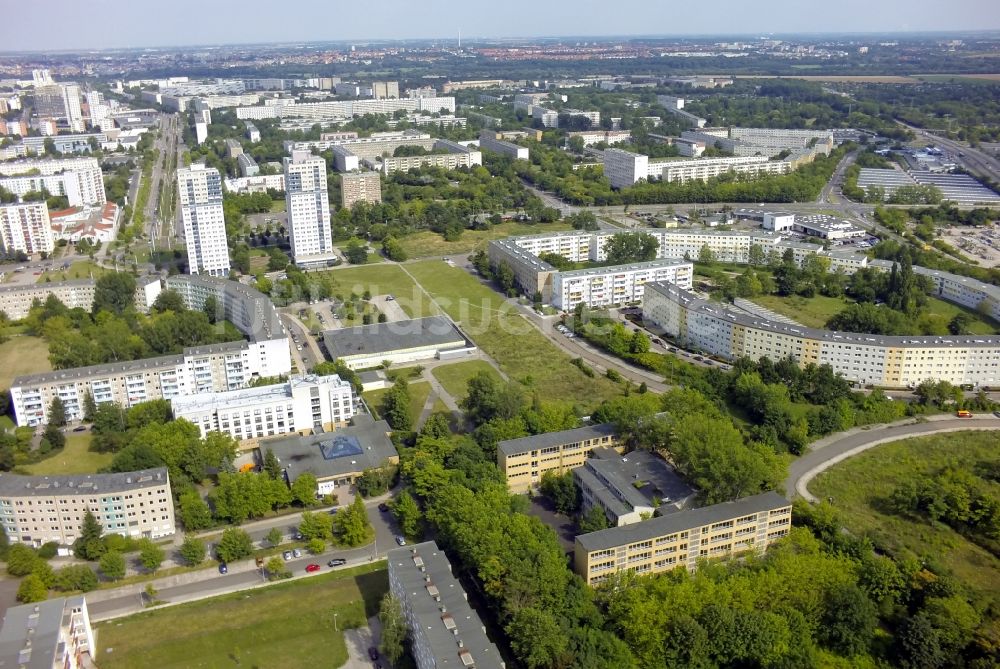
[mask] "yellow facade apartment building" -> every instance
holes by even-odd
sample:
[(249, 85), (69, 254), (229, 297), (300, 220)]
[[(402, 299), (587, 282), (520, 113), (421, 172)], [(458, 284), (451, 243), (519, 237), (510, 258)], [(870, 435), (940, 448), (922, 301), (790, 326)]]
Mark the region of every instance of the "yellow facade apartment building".
[(546, 433), (500, 442), (497, 447), (497, 464), (505, 475), (510, 492), (517, 494), (525, 493), (540, 483), (543, 474), (550, 471), (560, 474), (582, 466), (594, 448), (605, 447), (621, 450), (614, 424), (600, 424), (557, 432)]
[(693, 571), (700, 559), (722, 558), (754, 551), (762, 552), (773, 542), (787, 535), (791, 526), (791, 502), (775, 492), (768, 492), (730, 502), (659, 516), (652, 519), (577, 536), (574, 557), (575, 569), (591, 587), (622, 571), (633, 571), (638, 574), (650, 574), (668, 571), (681, 566)]

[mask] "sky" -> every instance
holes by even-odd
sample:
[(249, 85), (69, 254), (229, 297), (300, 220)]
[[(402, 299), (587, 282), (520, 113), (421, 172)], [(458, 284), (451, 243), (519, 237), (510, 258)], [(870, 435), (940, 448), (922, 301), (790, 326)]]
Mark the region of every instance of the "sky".
[[(486, 37), (716, 34), (945, 31), (952, 30), (1000, 30), (1000, 2), (993, 0), (719, 0), (704, 3), (685, 0), (304, 0), (129, 0), (44, 0), (45, 14), (56, 19), (56, 29), (24, 29), (7, 11), (0, 27), (1, 50), (53, 50), (304, 41), (428, 38)], [(0, 0), (2, 7), (18, 0)]]

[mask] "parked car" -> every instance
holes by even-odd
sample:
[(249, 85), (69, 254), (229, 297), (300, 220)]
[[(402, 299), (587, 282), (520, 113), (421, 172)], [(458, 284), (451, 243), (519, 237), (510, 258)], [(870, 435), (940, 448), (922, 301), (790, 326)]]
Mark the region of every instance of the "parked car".
[(296, 541), (302, 541), (304, 538), (300, 531), (297, 530), (293, 535), (293, 539)]
[(405, 538), (399, 535), (398, 534), (395, 538), (395, 542), (400, 546), (405, 546), (406, 542)]
[(320, 570), (321, 568), (322, 567), (318, 564), (312, 563), (308, 565), (307, 565), (305, 569), (306, 572), (309, 573), (315, 572)]
[(972, 418), (973, 416), (972, 412), (968, 410), (961, 409), (956, 412), (956, 416), (959, 418)]
[(225, 562), (221, 562), (218, 566), (218, 570), (220, 574), (227, 574), (228, 572), (228, 568), (226, 563)]
[(340, 566), (346, 564), (347, 560), (342, 558), (336, 558), (332, 559), (327, 563), (329, 567), (333, 567)]
[(389, 508), (387, 504), (383, 502), (378, 505), (378, 508), (380, 512), (388, 512)]
[(288, 550), (285, 550), (282, 555), (284, 560), (288, 561), (292, 559), (292, 552)]
[(368, 653), (371, 660), (374, 661), (378, 659), (379, 655), (377, 648), (373, 647), (368, 647)]
[(303, 555), (300, 549), (293, 549), (292, 554), (294, 558), (299, 558)]
[(80, 425), (82, 426), (78, 426), (73, 429), (73, 432), (81, 432), (87, 430), (86, 426)]

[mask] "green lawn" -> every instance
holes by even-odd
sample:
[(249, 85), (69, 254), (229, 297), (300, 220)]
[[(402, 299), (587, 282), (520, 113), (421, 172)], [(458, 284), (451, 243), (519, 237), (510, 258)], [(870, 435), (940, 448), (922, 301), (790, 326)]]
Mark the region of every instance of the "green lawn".
[[(431, 392), (431, 387), (429, 383), (425, 381), (418, 381), (409, 383), (410, 405), (410, 411), (411, 419), (415, 425)], [(370, 408), (377, 413), (379, 411), (382, 399), (385, 394), (389, 392), (390, 388), (386, 388), (367, 392), (362, 395)]]
[(179, 668), (253, 667), (261, 669), (295, 667), (339, 667), (348, 660), (342, 630), (364, 625), (368, 617), (375, 615), (381, 598), (388, 589), (387, 573), (383, 565), (367, 565), (354, 569), (332, 572), (323, 575), (143, 613), (98, 625), (96, 663), (103, 669), (142, 667)]
[(423, 231), (412, 234), (400, 239), (400, 243), (410, 258), (419, 258), (468, 253), (478, 249), (485, 249), (487, 241), (520, 235), (540, 234), (552, 231), (572, 229), (570, 225), (562, 222), (550, 224), (531, 225), (517, 222), (506, 222), (487, 230), (465, 230), (457, 241), (446, 241), (440, 234), (429, 231)]
[(811, 492), (822, 499), (832, 498), (848, 530), (857, 534), (870, 536), (876, 544), (900, 558), (912, 557), (931, 560), (946, 567), (974, 590), (983, 593), (996, 603), (1000, 603), (1000, 558), (969, 541), (945, 525), (911, 520), (888, 512), (883, 502), (899, 484), (918, 475), (934, 472), (954, 461), (974, 468), (981, 463), (1000, 461), (997, 433), (969, 431), (908, 439), (876, 447), (844, 462), (819, 475), (809, 486)]
[(100, 266), (92, 261), (86, 260), (73, 262), (67, 270), (52, 270), (44, 272), (38, 277), (36, 283), (41, 283), (49, 279), (54, 282), (75, 279), (96, 278), (106, 273), (113, 271)]
[(500, 377), (489, 363), (482, 360), (472, 360), (433, 368), (431, 372), (448, 394), (452, 396), (457, 403), (466, 396), (468, 380), (484, 370), (499, 381)]
[(973, 334), (997, 334), (999, 324), (975, 310), (966, 308), (935, 297), (928, 297), (928, 311), (946, 322), (950, 322), (958, 313), (965, 313), (971, 316), (973, 320), (970, 324), (969, 331)]
[(381, 264), (377, 266), (350, 266), (329, 271), (324, 274), (334, 281), (334, 294), (340, 294), (347, 299), (352, 292), (361, 295), (368, 289), (373, 296), (391, 294), (406, 313), (413, 318), (425, 317), (438, 313), (426, 295), (398, 265)]
[(408, 270), (477, 344), (494, 359), (508, 376), (528, 386), (529, 392), (537, 390), (545, 400), (563, 401), (590, 410), (602, 401), (618, 395), (621, 387), (602, 377), (590, 378), (570, 363), (570, 359), (525, 319), (507, 300), (462, 269), (451, 267), (440, 261), (429, 260), (407, 265)]
[(847, 303), (844, 299), (817, 295), (811, 298), (795, 296), (762, 295), (752, 298), (752, 301), (777, 313), (787, 316), (808, 327), (824, 328), (827, 321), (846, 307)]
[(67, 436), (66, 445), (63, 450), (46, 459), (23, 467), (32, 475), (51, 475), (96, 473), (99, 469), (109, 466), (113, 458), (113, 454), (91, 452), (89, 448), (93, 437), (89, 432), (81, 433), (74, 433), (70, 432)]
[(8, 389), (13, 378), (20, 375), (50, 371), (52, 367), (48, 358), (48, 345), (42, 338), (28, 336), (16, 336), (11, 338), (6, 342), (0, 345), (0, 389)]
[(272, 213), (286, 212), (286, 201), (283, 199), (279, 200), (272, 200), (269, 211)]

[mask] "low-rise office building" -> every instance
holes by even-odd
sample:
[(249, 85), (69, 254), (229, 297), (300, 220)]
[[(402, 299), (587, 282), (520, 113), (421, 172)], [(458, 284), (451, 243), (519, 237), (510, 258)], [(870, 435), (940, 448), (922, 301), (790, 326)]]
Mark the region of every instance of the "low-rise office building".
[(28, 669), (82, 669), (95, 666), (96, 647), (85, 596), (78, 595), (11, 607), (6, 610), (0, 635), (0, 666)]
[(104, 534), (118, 534), (129, 537), (155, 539), (175, 533), (174, 510), (167, 469), (161, 467), (133, 472), (104, 474), (37, 476), (22, 476), (0, 472), (0, 515), (4, 530), (12, 543), (22, 543), (35, 547), (51, 542), (68, 547), (79, 537), (86, 512), (90, 511), (101, 524)]
[(286, 383), (220, 392), (201, 393), (170, 399), (174, 419), (186, 419), (198, 426), (203, 436), (212, 431), (223, 432), (250, 446), (256, 439), (291, 433), (305, 434), (315, 429), (331, 430), (345, 425), (354, 416), (356, 398), (351, 384), (336, 375), (319, 377), (311, 376), (293, 377)]
[(806, 215), (798, 214), (795, 218), (792, 230), (810, 236), (833, 241), (862, 238), (868, 234), (866, 230), (848, 221), (822, 214), (812, 215)]
[(575, 571), (590, 585), (596, 585), (621, 572), (630, 571), (640, 575), (666, 572), (682, 566), (693, 572), (701, 559), (723, 558), (753, 552), (762, 552), (771, 544), (787, 535), (791, 526), (791, 503), (773, 491), (726, 503), (664, 515), (641, 522), (576, 536), (574, 555)]
[(620, 449), (615, 426), (609, 423), (588, 426), (556, 432), (546, 433), (498, 442), (497, 448), (497, 461), (500, 471), (504, 473), (509, 490), (513, 493), (525, 493), (540, 484), (542, 476), (547, 472), (562, 474), (582, 466), (594, 448)]
[(411, 546), (390, 550), (387, 555), (390, 592), (399, 603), (410, 632), (412, 655), (418, 669), (447, 669), (452, 667), (466, 669), (504, 669), (505, 665), (496, 646), (489, 639), (479, 616), (469, 604), (466, 592), (452, 572), (451, 565), (445, 553), (431, 540)]
[(337, 488), (350, 487), (368, 469), (378, 469), (399, 464), (398, 454), (390, 438), (391, 428), (385, 420), (374, 421), (368, 414), (358, 414), (349, 426), (340, 428), (330, 433), (319, 430), (310, 435), (281, 437), (262, 441), (258, 446), (263, 456), (270, 450), (275, 455), (290, 485), (302, 474), (309, 472), (315, 476), (317, 483), (317, 497), (336, 493)]
[(438, 358), (443, 356), (466, 354), (475, 350), (474, 346), (446, 316), (435, 316), (417, 319), (398, 321), (323, 331), (324, 344), (332, 360), (344, 362), (351, 369), (364, 369), (378, 367), (385, 361), (398, 364)]
[(746, 314), (706, 300), (666, 282), (646, 285), (643, 304), (643, 318), (686, 347), (698, 349), (725, 359), (745, 357), (756, 360), (765, 356), (774, 361), (791, 356), (803, 366), (808, 364), (829, 365), (835, 373), (854, 383), (891, 388), (915, 387), (927, 379), (977, 387), (1000, 387), (1000, 337), (983, 335), (911, 336), (890, 336), (835, 332), (784, 323)]
[(646, 450), (636, 450), (623, 455), (611, 448), (599, 447), (593, 449), (582, 465), (573, 469), (574, 480), (581, 491), (582, 512), (598, 506), (603, 512), (612, 526), (623, 526), (682, 509), (693, 499), (696, 492), (678, 476), (673, 468), (660, 456)]

